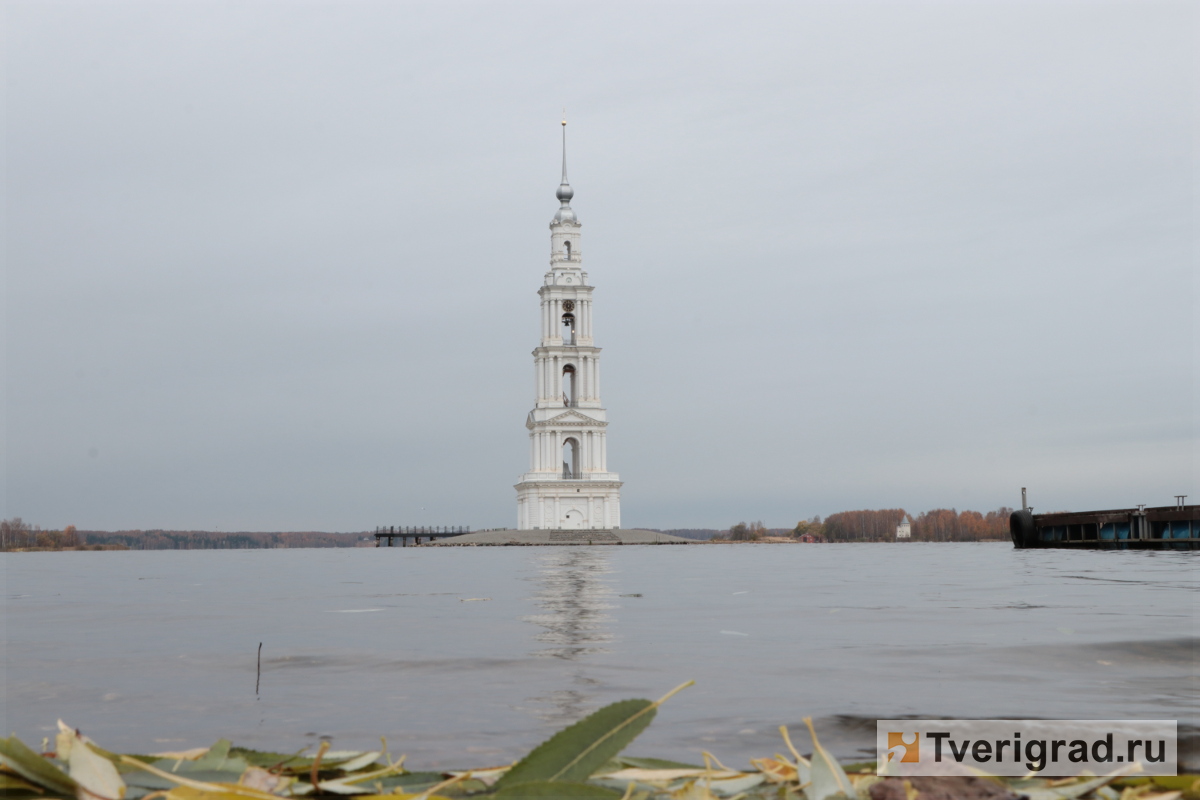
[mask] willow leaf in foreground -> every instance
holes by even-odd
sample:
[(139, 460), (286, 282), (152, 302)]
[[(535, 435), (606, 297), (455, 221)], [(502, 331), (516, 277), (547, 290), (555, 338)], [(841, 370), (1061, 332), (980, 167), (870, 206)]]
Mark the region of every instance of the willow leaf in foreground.
[(853, 799), (856, 795), (852, 783), (838, 761), (820, 745), (810, 717), (805, 717), (804, 721), (809, 730), (814, 750), (811, 759), (811, 781), (805, 789), (805, 795), (808, 800), (822, 800), (840, 795)]
[(652, 721), (659, 706), (675, 694), (692, 685), (695, 681), (687, 681), (654, 702), (642, 699), (620, 701), (600, 709), (582, 720), (560, 731), (528, 754), (503, 776), (496, 784), (497, 791), (513, 784), (540, 781), (585, 781), (617, 755)]
[(86, 796), (114, 800), (123, 800), (127, 790), (126, 785), (112, 762), (97, 753), (74, 731), (70, 730), (67, 735), (73, 738), (67, 757), (70, 776), (82, 791), (77, 791), (77, 796), (81, 798)]
[(166, 793), (166, 800), (245, 800), (245, 796), (229, 791), (206, 791), (187, 786), (177, 786)]
[(562, 781), (538, 781), (506, 785), (493, 796), (499, 800), (543, 800), (547, 798), (579, 798), (583, 800), (616, 800), (622, 797), (619, 792), (591, 784)]
[[(203, 772), (207, 771), (230, 772), (240, 775), (252, 765), (245, 759), (231, 754), (232, 745), (229, 740), (222, 738), (217, 741), (205, 754), (196, 759), (179, 761), (175, 767), (167, 767), (170, 771), (179, 773)], [(169, 759), (163, 759), (158, 763), (166, 763)]]
[(635, 757), (619, 756), (614, 759), (619, 768), (664, 769), (704, 769), (701, 766), (677, 761), (646, 757)]
[(1122, 776), (1142, 770), (1141, 765), (1135, 763), (1105, 775), (1071, 784), (1058, 786), (1047, 786), (1043, 788), (1021, 788), (1021, 795), (1032, 800), (1074, 800), (1092, 792)]
[(0, 764), (26, 780), (59, 795), (74, 796), (77, 784), (68, 775), (25, 745), (15, 735), (6, 739), (0, 737)]
[(497, 782), (497, 788), (502, 789), (510, 785), (538, 781), (585, 781), (597, 770), (622, 750), (649, 725), (656, 713), (656, 704), (649, 700), (635, 699), (616, 702), (598, 710), (584, 719), (560, 731), (528, 754)]
[(20, 793), (43, 794), (43, 790), (39, 788), (35, 785), (15, 775), (8, 773), (0, 772), (0, 796), (6, 796), (10, 794)]

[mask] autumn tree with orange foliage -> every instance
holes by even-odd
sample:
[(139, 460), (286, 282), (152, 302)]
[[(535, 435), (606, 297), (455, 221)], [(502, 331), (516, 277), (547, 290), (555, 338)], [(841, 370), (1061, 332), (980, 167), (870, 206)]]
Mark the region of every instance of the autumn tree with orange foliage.
[(911, 519), (911, 541), (976, 541), (1005, 540), (1009, 538), (1008, 519), (1013, 509), (1006, 507), (985, 513), (968, 510), (959, 512), (955, 509), (934, 509), (913, 517), (902, 509), (866, 510), (840, 512), (829, 516), (823, 523), (821, 534), (826, 541), (837, 542), (876, 541), (896, 541), (896, 526), (906, 517)]
[(958, 513), (955, 509), (937, 509), (924, 512), (912, 521), (912, 539), (920, 541), (972, 541), (1005, 540), (1009, 538), (1008, 521), (1013, 509), (1005, 507), (986, 513), (966, 510)]
[(69, 525), (62, 530), (43, 530), (37, 526), (31, 526), (18, 517), (12, 519), (0, 521), (0, 550), (7, 550), (31, 548), (58, 549), (69, 547), (76, 547), (81, 544), (80, 537), (75, 526)]
[(840, 512), (829, 516), (824, 520), (823, 535), (827, 541), (894, 541), (897, 524), (907, 515), (903, 509), (886, 509), (884, 510), (864, 510)]

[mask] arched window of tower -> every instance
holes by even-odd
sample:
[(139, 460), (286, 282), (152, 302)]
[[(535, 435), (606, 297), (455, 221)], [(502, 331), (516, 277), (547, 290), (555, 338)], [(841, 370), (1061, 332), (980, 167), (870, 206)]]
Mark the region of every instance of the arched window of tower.
[(565, 249), (566, 259), (569, 260), (571, 259), (571, 243), (569, 240), (565, 242)]
[(563, 470), (562, 475), (563, 479), (575, 479), (580, 477), (578, 460), (579, 458), (579, 446), (576, 438), (570, 437), (565, 440), (563, 444), (562, 456)]
[(577, 398), (576, 389), (576, 370), (573, 365), (568, 364), (563, 367), (562, 375), (563, 399), (565, 407), (572, 407), (576, 405)]
[(565, 345), (575, 345), (575, 317), (573, 313), (565, 313), (562, 317), (562, 324), (564, 328), (563, 335), (563, 341)]

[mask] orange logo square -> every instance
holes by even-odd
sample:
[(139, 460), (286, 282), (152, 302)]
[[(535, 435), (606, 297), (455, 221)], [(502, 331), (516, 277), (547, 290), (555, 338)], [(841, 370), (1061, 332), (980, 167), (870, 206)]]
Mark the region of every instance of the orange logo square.
[(887, 761), (890, 762), (893, 758), (903, 747), (903, 756), (899, 759), (901, 763), (915, 763), (920, 761), (919, 750), (919, 733), (915, 732), (911, 734), (912, 738), (911, 743), (904, 740), (905, 734), (901, 732), (888, 732), (888, 742)]

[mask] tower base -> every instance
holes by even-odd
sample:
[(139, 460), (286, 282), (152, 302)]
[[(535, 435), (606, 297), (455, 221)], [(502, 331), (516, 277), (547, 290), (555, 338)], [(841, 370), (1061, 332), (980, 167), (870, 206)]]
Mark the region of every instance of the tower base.
[(612, 479), (526, 479), (516, 485), (518, 505), (518, 530), (550, 529), (555, 530), (608, 530), (620, 528), (620, 488), (623, 484), (613, 474)]

